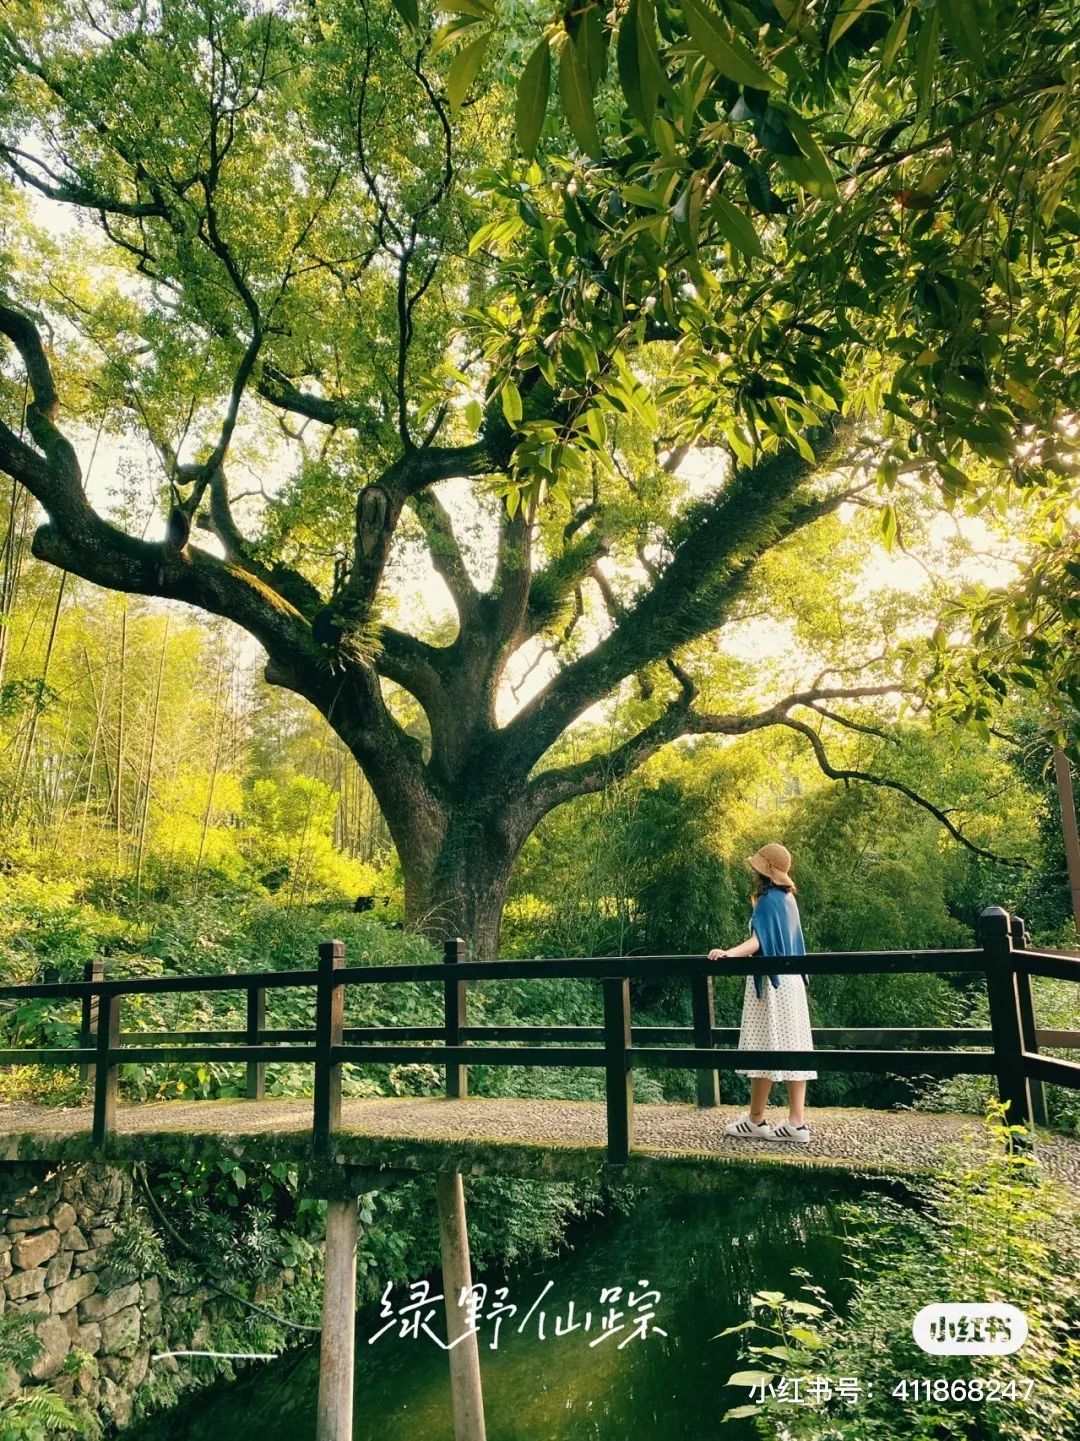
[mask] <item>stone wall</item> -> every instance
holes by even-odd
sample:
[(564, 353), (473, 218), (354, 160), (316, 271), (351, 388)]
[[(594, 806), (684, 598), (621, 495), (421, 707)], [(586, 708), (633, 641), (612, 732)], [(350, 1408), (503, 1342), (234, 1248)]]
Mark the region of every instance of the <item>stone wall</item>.
[[(0, 1397), (47, 1383), (70, 1402), (82, 1402), (97, 1414), (108, 1431), (124, 1429), (138, 1410), (148, 1409), (205, 1380), (213, 1363), (151, 1358), (158, 1352), (175, 1349), (206, 1349), (215, 1321), (239, 1319), (243, 1308), (189, 1278), (146, 1273), (116, 1241), (133, 1216), (153, 1224), (130, 1172), (97, 1163), (82, 1163), (58, 1168), (23, 1166), (0, 1167), (0, 1315), (24, 1311), (43, 1347), (27, 1373), (19, 1375), (10, 1363), (0, 1363)], [(288, 1270), (280, 1278), (258, 1288), (255, 1298), (262, 1301), (293, 1282)], [(95, 1359), (96, 1365), (78, 1365), (83, 1353)]]

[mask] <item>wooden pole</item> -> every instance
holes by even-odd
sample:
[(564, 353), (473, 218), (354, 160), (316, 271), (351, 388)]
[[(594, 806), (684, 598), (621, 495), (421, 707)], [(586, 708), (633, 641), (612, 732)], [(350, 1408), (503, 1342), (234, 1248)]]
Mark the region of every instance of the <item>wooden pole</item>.
[(102, 1144), (106, 1136), (114, 1130), (117, 1099), (118, 1069), (116, 1054), (120, 1044), (120, 995), (106, 991), (99, 996), (94, 1077), (94, 1102), (92, 1132), (92, 1145), (97, 1146)]
[[(98, 998), (93, 995), (85, 995), (82, 1001), (80, 1036), (80, 1048), (86, 1049), (97, 1046), (98, 1011)], [(83, 979), (87, 981), (103, 979), (103, 962), (99, 957), (84, 962)], [(80, 1080), (85, 1084), (94, 1085), (94, 1065), (83, 1062), (80, 1066)]]
[[(248, 985), (247, 992), (246, 1036), (248, 1045), (259, 1046), (265, 1025), (266, 1011), (266, 992), (263, 986)], [(261, 1062), (248, 1062), (246, 1068), (246, 1095), (249, 1100), (261, 1100), (265, 1098), (265, 1064)]]
[(324, 1290), (321, 1331), (316, 1441), (352, 1441), (356, 1294), (357, 1202), (355, 1196), (344, 1199), (332, 1198), (327, 1201)]
[[(444, 1041), (447, 1046), (459, 1046), (461, 1042), (460, 1030), (466, 1023), (466, 985), (465, 981), (448, 978), (444, 983)], [(446, 1096), (453, 1098), (464, 1098), (468, 1092), (468, 1075), (466, 1065), (452, 1063), (446, 1065), (445, 1086)], [(447, 938), (444, 943), (444, 961), (450, 968), (465, 960), (465, 941), (460, 938)]]
[(607, 1143), (607, 1160), (613, 1164), (626, 1164), (633, 1135), (633, 1075), (628, 1054), (631, 1044), (631, 1017), (628, 978), (605, 978), (603, 982), (605, 1046)]
[(344, 943), (338, 939), (319, 944), (316, 1001), (312, 1152), (316, 1160), (329, 1160), (334, 1132), (339, 1128), (341, 1116), (341, 1064), (335, 1057), (335, 1050), (342, 1045), (344, 986), (335, 979), (334, 973), (344, 967)]
[(980, 915), (980, 934), (986, 960), (986, 978), (998, 1083), (999, 1098), (1008, 1104), (1007, 1123), (1030, 1125), (1032, 1108), (1023, 1054), (1023, 1042), (1016, 982), (1016, 971), (1012, 953), (1011, 917), (1002, 907), (988, 907)]
[[(1019, 1017), (1024, 1051), (1031, 1053), (1038, 1053), (1037, 1025), (1034, 1007), (1031, 977), (1029, 972), (1016, 968), (1016, 982)], [(1032, 1118), (1036, 1124), (1047, 1125), (1047, 1113), (1044, 1082), (1028, 1077), (1028, 1086), (1032, 1108)], [(1011, 918), (1011, 931), (1013, 952), (1023, 952), (1027, 947), (1028, 937), (1023, 919), (1014, 914)]]
[[(713, 1044), (713, 1030), (715, 1022), (712, 976), (702, 974), (692, 976), (690, 981), (692, 1006), (693, 1040), (695, 1048), (711, 1049)], [(712, 1108), (719, 1104), (718, 1070), (714, 1068), (696, 1071), (697, 1103), (698, 1108)]]
[(447, 1323), (451, 1393), (455, 1441), (485, 1441), (486, 1434), (476, 1331), (468, 1334), (466, 1307), (458, 1301), (467, 1301), (472, 1284), (462, 1175), (457, 1172), (440, 1172), (435, 1176), (440, 1232), (444, 1294)]

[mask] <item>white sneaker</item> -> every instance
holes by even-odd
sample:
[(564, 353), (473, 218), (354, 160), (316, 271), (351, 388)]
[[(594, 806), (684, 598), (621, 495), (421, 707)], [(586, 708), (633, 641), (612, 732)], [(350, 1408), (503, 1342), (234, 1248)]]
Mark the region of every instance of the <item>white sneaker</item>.
[(724, 1134), (746, 1139), (754, 1138), (765, 1139), (773, 1139), (775, 1135), (774, 1129), (768, 1121), (756, 1122), (750, 1119), (749, 1112), (744, 1112), (735, 1122), (727, 1124), (724, 1128)]
[(808, 1144), (811, 1138), (810, 1127), (805, 1123), (797, 1127), (792, 1125), (788, 1120), (772, 1128), (773, 1139), (793, 1141), (800, 1144)]

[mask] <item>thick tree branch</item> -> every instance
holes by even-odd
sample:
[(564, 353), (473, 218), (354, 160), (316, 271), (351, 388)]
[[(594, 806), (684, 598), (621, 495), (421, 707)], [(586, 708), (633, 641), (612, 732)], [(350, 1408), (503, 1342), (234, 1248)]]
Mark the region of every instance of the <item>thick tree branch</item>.
[(836, 425), (814, 435), (815, 464), (789, 447), (753, 468), (737, 470), (717, 496), (684, 520), (685, 537), (676, 544), (674, 557), (651, 586), (627, 608), (622, 622), (594, 648), (570, 664), (503, 729), (504, 758), (509, 772), (527, 774), (554, 741), (582, 711), (611, 692), (623, 679), (722, 623), (761, 555), (782, 539), (842, 502), (844, 493), (798, 501), (797, 492), (802, 483), (837, 450), (846, 431)]
[(375, 662), (378, 672), (410, 693), (423, 708), (433, 729), (437, 727), (446, 702), (443, 661), (447, 652), (397, 628), (385, 626), (379, 632), (380, 650)]
[(594, 793), (629, 775), (662, 747), (683, 736), (698, 734), (742, 735), (783, 722), (791, 709), (827, 699), (857, 699), (896, 693), (900, 688), (893, 684), (817, 689), (790, 694), (762, 712), (746, 714), (702, 714), (690, 709), (697, 692), (688, 675), (679, 666), (677, 676), (681, 691), (652, 722), (611, 750), (570, 765), (541, 771), (527, 786), (527, 795), (537, 811), (536, 820), (554, 807), (580, 795)]
[(610, 751), (570, 765), (541, 772), (527, 785), (523, 799), (532, 826), (546, 813), (569, 800), (597, 792), (627, 777), (662, 747), (684, 736), (703, 734), (741, 735), (779, 725), (803, 735), (810, 743), (820, 769), (832, 780), (857, 781), (896, 791), (931, 814), (962, 846), (985, 858), (1001, 864), (1027, 868), (1029, 863), (1021, 859), (1003, 857), (971, 841), (949, 818), (949, 814), (903, 782), (862, 769), (836, 767), (829, 761), (823, 740), (813, 727), (789, 714), (794, 708), (807, 707), (852, 729), (880, 735), (878, 731), (824, 710), (819, 702), (831, 699), (858, 699), (897, 693), (903, 688), (891, 683), (870, 686), (817, 688), (791, 694), (764, 711), (747, 715), (701, 714), (691, 710), (696, 689), (684, 671), (680, 677), (681, 692), (657, 718)]
[[(113, 215), (131, 218), (164, 217), (166, 213), (161, 197), (145, 201), (129, 201), (97, 191), (78, 180), (68, 179), (55, 173), (38, 157), (9, 145), (0, 143), (0, 155), (15, 177), (52, 201), (92, 210), (104, 215)], [(37, 171), (30, 169), (30, 165), (38, 167)]]
[(809, 725), (791, 716), (785, 716), (778, 723), (801, 734), (809, 741), (820, 769), (831, 779), (847, 782), (854, 780), (897, 791), (936, 818), (948, 831), (956, 841), (975, 854), (999, 864), (1028, 869), (1031, 863), (1022, 858), (1004, 857), (976, 844), (963, 834), (945, 812), (903, 782), (859, 769), (836, 767), (829, 760), (821, 736)]
[[(407, 736), (383, 705), (374, 669), (352, 661), (336, 676), (326, 654), (312, 639), (311, 627), (297, 607), (272, 585), (268, 573), (254, 574), (248, 557), (244, 563), (222, 560), (190, 544), (180, 551), (126, 534), (99, 515), (87, 501), (73, 447), (57, 429), (53, 418), (59, 405), (50, 367), (36, 327), (28, 316), (0, 305), (0, 331), (16, 344), (25, 364), (33, 397), (27, 410), (27, 429), (44, 454), (32, 450), (0, 424), (0, 463), (42, 505), (49, 519), (34, 534), (33, 555), (111, 590), (179, 600), (237, 623), (258, 639), (268, 654), (268, 678), (286, 684), (311, 700), (329, 719), (374, 777), (393, 777), (393, 786), (406, 787), (417, 804), (424, 780), (417, 744)], [(349, 706), (338, 707), (338, 699), (344, 687), (349, 693)], [(392, 790), (390, 778), (380, 782), (384, 795)]]
[(447, 586), (458, 613), (460, 629), (465, 629), (474, 618), (481, 597), (469, 573), (448, 512), (431, 487), (415, 492), (410, 498), (410, 504), (423, 529), (432, 565)]
[(328, 426), (347, 424), (349, 417), (348, 407), (343, 400), (319, 395), (304, 391), (295, 384), (294, 380), (265, 359), (255, 382), (256, 389), (271, 405)]
[(533, 574), (524, 624), (527, 637), (531, 637), (552, 624), (559, 616), (572, 595), (580, 598), (580, 584), (591, 572), (596, 562), (610, 552), (610, 541), (601, 528), (595, 527), (579, 536), (577, 528), (570, 532), (563, 550)]
[(532, 584), (532, 551), (535, 522), (535, 503), (531, 502), (526, 506), (520, 506), (511, 518), (501, 509), (498, 547), (494, 579), (491, 590), (484, 598), (484, 609), (490, 645), (492, 682), (496, 687), (507, 654), (523, 637), (522, 631)]

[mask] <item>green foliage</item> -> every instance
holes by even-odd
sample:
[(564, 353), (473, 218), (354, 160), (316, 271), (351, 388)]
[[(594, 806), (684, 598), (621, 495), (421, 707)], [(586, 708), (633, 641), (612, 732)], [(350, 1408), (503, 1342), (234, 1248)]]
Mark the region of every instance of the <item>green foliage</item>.
[(109, 1264), (118, 1278), (122, 1276), (134, 1281), (153, 1274), (167, 1281), (174, 1276), (162, 1239), (135, 1209), (122, 1215), (113, 1228), (113, 1238), (109, 1248)]
[[(927, 1085), (914, 1103), (920, 1110), (981, 1113), (995, 1094), (994, 1078), (982, 1076), (958, 1076), (935, 1080)], [(1080, 996), (1074, 983), (1033, 976), (1032, 983), (1034, 1009), (1040, 1028), (1073, 1031), (1080, 1030)], [(1080, 1091), (1048, 1084), (1044, 1088), (1048, 1122), (1054, 1128), (1073, 1135), (1080, 1135)], [(990, 1024), (989, 1009), (984, 989), (979, 988), (969, 1000), (967, 1024), (987, 1028)], [(1043, 1054), (1074, 1061), (1076, 1051), (1050, 1047), (1039, 1047)]]
[[(855, 1407), (837, 1397), (794, 1405), (766, 1395), (764, 1402), (733, 1407), (729, 1417), (754, 1416), (759, 1435), (793, 1440), (851, 1435), (918, 1441), (943, 1438), (1044, 1438), (1061, 1441), (1074, 1435), (1080, 1416), (1080, 1348), (1075, 1331), (1080, 1305), (1077, 1270), (1075, 1198), (1043, 1175), (1024, 1146), (1025, 1128), (1007, 1125), (1000, 1105), (989, 1106), (985, 1123), (990, 1150), (981, 1157), (965, 1150), (920, 1197), (918, 1210), (883, 1201), (844, 1207), (846, 1250), (852, 1295), (841, 1311), (801, 1269), (803, 1298), (770, 1291), (753, 1297), (754, 1316), (736, 1328), (763, 1339), (748, 1341), (743, 1354), (753, 1369), (736, 1373), (727, 1384), (747, 1387), (786, 1376), (858, 1377), (863, 1397)], [(1027, 1314), (1030, 1336), (1021, 1348), (1007, 1357), (934, 1356), (932, 1370), (911, 1336), (911, 1319), (923, 1305), (948, 1299), (972, 1303), (1008, 1302)], [(895, 1397), (897, 1382), (930, 1374), (947, 1380), (1016, 1382), (1017, 1397), (950, 1402)]]
[[(699, 387), (687, 414), (714, 415), (706, 385), (718, 381), (734, 393), (730, 426), (788, 437), (838, 402), (843, 390), (910, 423), (922, 439), (927, 467), (966, 489), (958, 458), (966, 448), (1000, 461), (1017, 429), (1074, 400), (1069, 379), (1051, 377), (1053, 354), (1013, 348), (1019, 337), (997, 322), (1006, 310), (1045, 343), (1045, 286), (1068, 288), (1070, 271), (1056, 252), (1076, 232), (1076, 176), (1066, 95), (1080, 37), (1069, 5), (1045, 7), (1034, 45), (1024, 6), (951, 6), (879, 5), (746, 7), (689, 0), (657, 10), (637, 0), (622, 12), (572, 11), (546, 33), (559, 55), (561, 107), (577, 149), (597, 163), (576, 166), (577, 255), (593, 262), (594, 288), (579, 291), (576, 319), (594, 334), (633, 330), (648, 312), (684, 336), (685, 382)], [(542, 126), (551, 74), (537, 48), (517, 81), (518, 137), (528, 155)], [(563, 166), (546, 176), (522, 171), (534, 208), (557, 225), (547, 186), (561, 205)], [(755, 286), (754, 328), (740, 333), (735, 294)], [(493, 9), (449, 36), (491, 33)], [(862, 382), (846, 369), (846, 356), (871, 361)], [(531, 235), (551, 249), (554, 231), (536, 222)], [(608, 71), (605, 51), (617, 32), (618, 66)], [(564, 138), (552, 132), (548, 153), (559, 154)], [(805, 341), (828, 338), (828, 357)], [(762, 268), (745, 273), (745, 260), (761, 256)]]
[[(101, 1434), (100, 1424), (83, 1405), (67, 1403), (50, 1385), (36, 1385), (19, 1393), (0, 1395), (0, 1441), (44, 1441), (57, 1436), (86, 1438), (86, 1441), (97, 1441)], [(0, 1368), (10, 1364), (18, 1374), (25, 1374), (45, 1346), (33, 1329), (35, 1323), (43, 1318), (46, 1312), (16, 1312), (8, 1310), (0, 1319)], [(81, 1370), (83, 1357), (93, 1365), (93, 1358), (80, 1353), (69, 1353), (69, 1360), (74, 1354)]]
[(0, 1401), (0, 1441), (45, 1441), (54, 1437), (85, 1437), (95, 1441), (101, 1434), (99, 1425), (84, 1407), (74, 1408), (49, 1387), (35, 1387), (28, 1394)]
[(46, 956), (58, 979), (81, 979), (84, 962), (94, 957), (102, 940), (111, 930), (106, 918), (81, 904), (71, 881), (20, 871), (0, 875), (0, 967), (12, 981), (20, 982), (39, 978), (41, 958)]
[[(814, 950), (864, 950), (949, 947), (971, 945), (978, 914), (989, 903), (1015, 908), (1029, 877), (943, 844), (939, 824), (893, 793), (869, 788), (824, 786), (809, 765), (762, 736), (721, 748), (706, 741), (656, 757), (631, 780), (551, 813), (522, 851), (507, 909), (503, 946), (511, 955), (695, 954), (742, 939), (748, 927), (750, 874), (744, 859), (765, 841), (781, 837), (792, 851), (807, 948)], [(1036, 823), (1041, 797), (1017, 782), (1007, 747), (989, 749), (955, 732), (937, 737), (900, 727), (856, 743), (887, 752), (893, 774), (933, 777), (942, 804), (968, 808), (967, 829), (986, 843), (1027, 854), (1038, 877), (1045, 862)], [(811, 1016), (818, 1027), (985, 1025), (983, 987), (930, 974), (815, 977), (810, 987)], [(931, 1082), (824, 1072), (813, 1088), (820, 1104), (890, 1104), (919, 1094)], [(637, 982), (633, 989), (635, 1016), (645, 1023), (689, 1024), (686, 988)], [(724, 979), (715, 982), (717, 1025), (739, 1025), (743, 981)], [(552, 1019), (576, 1020), (573, 999), (551, 994)], [(670, 1072), (660, 1082), (667, 1095), (688, 1095), (686, 1079)], [(721, 1085), (731, 1101), (741, 1097), (741, 1080), (725, 1074)], [(520, 993), (512, 999), (519, 1012), (529, 1004)]]
[[(471, 243), (498, 257), (486, 303), (466, 311), (465, 326), (489, 364), (491, 394), (538, 373), (562, 389), (562, 414), (517, 427), (513, 479), (523, 496), (570, 496), (580, 473), (598, 469), (617, 486), (611, 423), (625, 415), (672, 443), (725, 444), (741, 464), (788, 444), (812, 460), (809, 428), (841, 413), (869, 424), (885, 543), (898, 543), (896, 506), (916, 486), (949, 511), (976, 513), (990, 507), (1022, 527), (1031, 560), (1017, 579), (958, 587), (945, 606), (939, 648), (922, 659), (939, 713), (974, 725), (983, 735), (1001, 698), (1019, 687), (1037, 690), (1066, 709), (1047, 729), (1080, 756), (1075, 494), (1077, 375), (1062, 318), (1073, 311), (1079, 199), (1073, 92), (1080, 28), (1069, 0), (1042, 7), (1034, 33), (1026, 5), (713, 3), (636, 1), (622, 8), (569, 10), (537, 40), (533, 25), (520, 66), (522, 17), (512, 4), (460, 23), (500, 34), (516, 89), (517, 136), (524, 159), (496, 159), (486, 185), (492, 203)], [(551, 123), (552, 62), (557, 56), (562, 125)], [(457, 21), (442, 32), (445, 44), (458, 41)]]
[(43, 1343), (33, 1330), (35, 1322), (42, 1319), (49, 1313), (6, 1311), (0, 1319), (0, 1362), (10, 1363), (20, 1372), (27, 1371), (43, 1348)]

